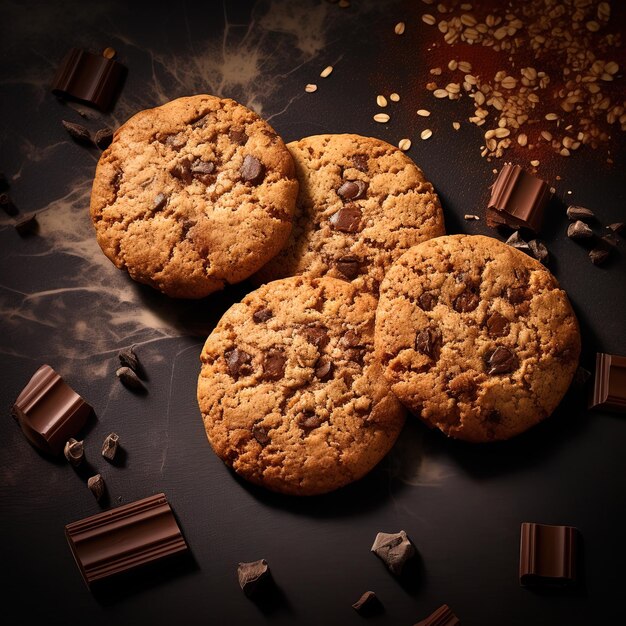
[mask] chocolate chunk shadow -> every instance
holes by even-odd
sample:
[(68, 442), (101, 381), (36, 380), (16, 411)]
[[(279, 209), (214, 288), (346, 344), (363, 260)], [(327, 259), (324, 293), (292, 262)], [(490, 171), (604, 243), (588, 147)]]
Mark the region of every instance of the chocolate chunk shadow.
[(412, 595), (416, 595), (424, 587), (426, 580), (426, 571), (423, 560), (419, 551), (416, 547), (416, 552), (411, 558), (407, 560), (403, 567), (400, 575), (396, 577), (398, 582), (407, 594)]
[(279, 612), (292, 614), (293, 610), (286, 595), (270, 573), (269, 578), (263, 581), (262, 585), (257, 588), (254, 592), (247, 596), (250, 601), (254, 603), (257, 607), (265, 616), (269, 616)]
[(128, 455), (127, 451), (121, 444), (117, 448), (114, 458), (110, 460), (102, 458), (107, 463), (118, 468), (122, 468), (126, 467), (127, 463)]

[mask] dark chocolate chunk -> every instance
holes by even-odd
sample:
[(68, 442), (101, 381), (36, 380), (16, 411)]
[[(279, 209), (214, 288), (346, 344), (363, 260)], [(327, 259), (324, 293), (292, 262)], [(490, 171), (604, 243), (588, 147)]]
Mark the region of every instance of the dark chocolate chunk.
[(150, 209), (154, 212), (161, 210), (166, 206), (167, 202), (167, 196), (162, 193), (158, 193), (153, 200), (152, 209)]
[(14, 226), (16, 230), (20, 236), (25, 236), (36, 233), (38, 229), (38, 224), (35, 213), (22, 218), (15, 222)]
[(25, 435), (32, 444), (44, 451), (57, 455), (63, 451), (66, 442), (83, 428), (92, 409), (49, 365), (43, 365), (37, 370), (18, 397), (11, 412), (18, 421)]
[(381, 608), (381, 604), (375, 593), (372, 591), (366, 591), (352, 606), (360, 615), (367, 616), (373, 615), (374, 613), (379, 612)]
[(336, 230), (348, 233), (354, 233), (359, 230), (362, 214), (360, 209), (356, 205), (349, 204), (332, 215), (329, 219), (331, 226)]
[(579, 221), (588, 222), (593, 221), (595, 217), (594, 213), (590, 210), (586, 208), (579, 206), (572, 205), (567, 208), (567, 216), (569, 220), (576, 221), (581, 220)]
[(606, 228), (611, 230), (613, 232), (619, 234), (624, 234), (625, 228), (625, 227), (624, 223), (613, 223), (606, 227)]
[(10, 185), (4, 173), (0, 173), (0, 193), (2, 193), (8, 190)]
[(350, 280), (354, 279), (359, 273), (360, 267), (360, 263), (358, 258), (353, 256), (346, 256), (338, 259), (335, 263), (335, 265), (339, 272), (346, 278)]
[(229, 131), (229, 139), (234, 143), (241, 145), (245, 145), (248, 139), (248, 135), (246, 133), (243, 129), (235, 129), (231, 128)]
[(505, 243), (510, 246), (527, 252), (530, 250), (528, 243), (523, 239), (519, 233), (519, 231), (515, 231), (506, 241)]
[(589, 403), (589, 408), (598, 408), (604, 410), (620, 412), (626, 412), (626, 357), (622, 356), (603, 353), (597, 353), (596, 358), (595, 372), (593, 393)]
[(588, 254), (589, 258), (594, 265), (601, 265), (605, 263), (608, 259), (610, 255), (610, 250), (605, 247), (598, 247), (591, 250)]
[(84, 457), (84, 449), (83, 440), (79, 441), (73, 438), (69, 438), (64, 447), (64, 455), (67, 460), (74, 466), (78, 466), (82, 461)]
[(239, 563), (237, 572), (239, 584), (241, 588), (248, 597), (253, 596), (260, 592), (263, 587), (270, 581), (271, 576), (268, 564), (265, 558), (257, 561), (244, 563)]
[(170, 174), (175, 178), (188, 185), (192, 182), (193, 178), (191, 171), (191, 165), (188, 159), (184, 158), (176, 164), (170, 169)]
[(550, 200), (552, 194), (546, 182), (525, 171), (521, 167), (505, 163), (492, 187), (491, 197), (488, 204), (487, 220), (489, 225), (505, 224), (512, 228), (527, 228), (535, 232), (540, 230), (544, 211)]
[(528, 291), (526, 287), (508, 287), (506, 291), (507, 297), (509, 301), (513, 304), (519, 304), (527, 299), (528, 295)]
[(187, 140), (185, 136), (182, 132), (172, 135), (168, 135), (165, 139), (164, 144), (176, 151), (178, 151), (183, 148), (186, 144)]
[(367, 183), (360, 180), (355, 180), (353, 181), (346, 181), (338, 188), (337, 193), (342, 199), (345, 202), (364, 198), (367, 187)]
[(246, 155), (240, 170), (241, 178), (246, 182), (248, 182), (254, 185), (259, 184), (263, 179), (265, 172), (265, 168), (262, 162), (252, 155)]
[(304, 329), (303, 334), (308, 342), (314, 344), (320, 351), (329, 343), (330, 339), (326, 328), (312, 326)]
[(489, 353), (486, 360), (487, 372), (490, 375), (510, 373), (518, 368), (519, 364), (517, 357), (511, 350), (503, 346), (498, 346), (496, 349)]
[(528, 586), (535, 585), (539, 586), (548, 585), (566, 586), (576, 583), (578, 531), (575, 527), (547, 525), (532, 523), (522, 523), (521, 528), (519, 577), (521, 585)]
[(215, 169), (215, 164), (210, 161), (204, 161), (196, 160), (193, 164), (191, 170), (193, 174), (210, 174), (214, 173)]
[(91, 136), (87, 128), (79, 124), (78, 124), (64, 120), (62, 120), (62, 124), (72, 139), (79, 143), (86, 145), (92, 145), (93, 143)]
[(134, 350), (134, 346), (130, 346), (130, 347), (122, 350), (118, 353), (118, 357), (121, 365), (127, 367), (131, 369), (135, 372), (137, 372), (139, 367), (139, 361), (137, 356)]
[(402, 530), (397, 533), (387, 533), (379, 532), (376, 537), (371, 549), (385, 564), (393, 574), (400, 576), (405, 563), (416, 554), (415, 548), (408, 537), (405, 531)]
[(124, 385), (126, 387), (133, 390), (144, 392), (147, 390), (137, 375), (131, 368), (126, 366), (122, 366), (116, 370), (116, 375)]
[(608, 234), (601, 237), (601, 241), (605, 243), (599, 244), (601, 245), (605, 245), (605, 244), (609, 247), (614, 247), (618, 245), (619, 243), (619, 239), (612, 233)]
[(104, 440), (101, 452), (102, 456), (108, 460), (112, 461), (115, 457), (119, 443), (119, 437), (116, 433), (112, 432)]
[(415, 349), (419, 352), (433, 359), (437, 359), (441, 343), (441, 335), (439, 331), (427, 328), (417, 334), (415, 342)]
[(270, 438), (268, 434), (268, 430), (263, 426), (259, 424), (255, 424), (251, 430), (252, 435), (257, 442), (263, 446), (267, 445), (270, 441)]
[(547, 262), (549, 255), (548, 251), (544, 244), (538, 239), (535, 239), (528, 242), (528, 244), (532, 256), (539, 261), (544, 264)]
[(296, 423), (303, 429), (307, 430), (311, 430), (317, 428), (327, 420), (323, 417), (317, 414), (312, 410), (305, 410), (299, 414), (296, 418)]
[(415, 624), (414, 626), (460, 626), (461, 622), (448, 606), (444, 604), (425, 619)]
[(281, 379), (284, 375), (287, 359), (283, 352), (278, 350), (273, 350), (266, 354), (263, 363), (263, 376), (265, 380), (277, 381)]
[(315, 376), (323, 381), (327, 380), (331, 376), (333, 367), (332, 362), (326, 357), (322, 357), (317, 360), (315, 367)]
[(495, 311), (486, 319), (486, 325), (489, 336), (494, 337), (501, 337), (506, 336), (509, 332), (509, 321), (502, 315), (499, 312)]
[(567, 231), (567, 236), (572, 239), (585, 239), (593, 237), (593, 232), (590, 227), (581, 220), (577, 220), (569, 224)]
[(95, 133), (93, 140), (96, 146), (102, 150), (106, 149), (111, 143), (113, 138), (113, 130), (109, 128), (102, 128)]
[(188, 549), (176, 520), (164, 494), (160, 493), (150, 497), (112, 509), (67, 525), (64, 530), (76, 562), (87, 585), (96, 581)]
[(435, 294), (431, 292), (425, 292), (419, 296), (418, 301), (421, 308), (426, 311), (429, 311), (433, 309), (437, 302), (437, 298)]
[(253, 321), (256, 323), (261, 323), (265, 322), (270, 319), (273, 315), (272, 311), (268, 308), (264, 307), (264, 308), (259, 309), (253, 313)]
[(13, 203), (8, 193), (4, 192), (0, 194), (0, 207), (8, 215), (12, 217), (18, 214), (18, 209)]
[(242, 376), (249, 375), (252, 371), (251, 361), (252, 359), (251, 355), (242, 350), (235, 348), (225, 352), (224, 355), (230, 375), (236, 379)]
[(349, 330), (344, 333), (339, 341), (339, 346), (346, 348), (350, 348), (361, 347), (363, 344), (362, 340), (359, 334), (353, 330)]
[(453, 307), (456, 311), (461, 312), (471, 312), (478, 306), (479, 302), (479, 296), (472, 290), (468, 288), (464, 291), (454, 300)]
[(352, 156), (352, 162), (355, 168), (363, 172), (367, 172), (368, 168), (368, 164), (369, 158), (366, 154), (356, 154)]
[(100, 474), (96, 474), (88, 479), (87, 486), (94, 496), (97, 501), (101, 499), (104, 494), (105, 488), (104, 480)]

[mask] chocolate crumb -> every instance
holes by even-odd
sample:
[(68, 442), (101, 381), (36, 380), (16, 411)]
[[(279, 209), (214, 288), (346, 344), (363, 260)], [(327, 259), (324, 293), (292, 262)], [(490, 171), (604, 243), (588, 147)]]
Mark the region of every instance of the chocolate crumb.
[(358, 613), (364, 616), (369, 616), (380, 610), (381, 604), (375, 593), (372, 591), (366, 591), (352, 606)]
[(67, 460), (74, 466), (78, 466), (82, 461), (84, 457), (84, 451), (83, 440), (79, 441), (71, 437), (66, 443), (64, 449), (64, 455)]
[(265, 558), (257, 561), (244, 563), (239, 563), (237, 572), (239, 584), (241, 588), (248, 597), (252, 596), (259, 592), (270, 580), (271, 576), (268, 564)]
[(141, 381), (136, 374), (130, 367), (124, 366), (117, 369), (116, 375), (120, 380), (127, 388), (139, 391), (145, 391), (146, 389)]
[(387, 533), (379, 532), (376, 537), (371, 549), (385, 564), (393, 574), (400, 576), (406, 562), (416, 554), (415, 548), (408, 537), (405, 531), (402, 530), (397, 533)]
[(525, 240), (523, 240), (519, 233), (519, 231), (515, 231), (506, 241), (505, 243), (510, 246), (527, 252), (530, 250), (529, 245)]
[(607, 261), (610, 254), (610, 250), (603, 248), (595, 248), (590, 251), (588, 256), (593, 264), (598, 266), (603, 264)]
[(225, 352), (224, 355), (227, 365), (229, 373), (234, 379), (238, 379), (242, 374), (243, 376), (252, 374), (251, 355), (242, 350), (234, 348)]
[(120, 362), (122, 366), (128, 367), (136, 373), (138, 372), (139, 365), (139, 361), (137, 356), (134, 350), (134, 346), (130, 346), (130, 347), (122, 350), (118, 353), (118, 357)]
[(111, 461), (113, 460), (116, 454), (119, 443), (119, 437), (116, 433), (112, 432), (106, 438), (103, 443), (101, 453), (103, 457)]
[(89, 131), (82, 125), (71, 122), (62, 119), (62, 124), (72, 139), (77, 142), (84, 145), (92, 145), (93, 143)]
[(98, 501), (103, 497), (105, 487), (103, 478), (100, 474), (96, 474), (96, 475), (89, 478), (87, 484), (88, 487), (93, 494), (96, 500)]
[(265, 307), (260, 309), (259, 309), (253, 313), (253, 321), (256, 323), (261, 323), (265, 322), (274, 316), (272, 312), (269, 308)]
[(38, 229), (38, 224), (35, 213), (30, 215), (26, 216), (15, 222), (14, 226), (20, 236), (26, 236), (35, 233)]
[(528, 245), (530, 249), (532, 256), (543, 264), (547, 262), (549, 255), (548, 251), (545, 245), (538, 239), (535, 239), (528, 242)]
[(97, 147), (103, 150), (107, 148), (111, 143), (113, 138), (113, 130), (109, 128), (102, 128), (95, 133), (93, 140)]
[(567, 209), (567, 216), (569, 220), (575, 221), (579, 220), (585, 222), (589, 222), (595, 220), (595, 214), (590, 210), (584, 207), (571, 205)]
[(567, 231), (567, 236), (571, 239), (587, 239), (593, 237), (593, 233), (590, 227), (584, 222), (580, 220), (578, 220), (569, 224)]

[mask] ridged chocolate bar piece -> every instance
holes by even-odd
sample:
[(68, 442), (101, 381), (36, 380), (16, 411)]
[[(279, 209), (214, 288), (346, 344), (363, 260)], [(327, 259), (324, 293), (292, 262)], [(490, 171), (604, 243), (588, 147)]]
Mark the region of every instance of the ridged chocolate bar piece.
[(527, 228), (536, 233), (540, 230), (543, 219), (543, 213), (550, 200), (552, 194), (546, 182), (528, 173), (519, 166), (505, 164), (492, 187), (492, 191), (487, 211), (487, 221), (489, 226), (497, 226), (503, 223), (512, 228)]
[(543, 585), (552, 586), (566, 586), (574, 584), (576, 580), (577, 543), (578, 533), (577, 529), (569, 526), (547, 525), (532, 523), (521, 523), (520, 560), (519, 574), (521, 586), (539, 586)]
[(53, 80), (51, 88), (54, 94), (79, 101), (105, 111), (110, 109), (118, 92), (125, 73), (125, 67), (113, 60), (73, 47), (66, 55)]
[(413, 626), (456, 626), (460, 625), (460, 621), (454, 614), (448, 606), (444, 604), (428, 617)]
[(626, 412), (626, 357), (602, 353), (597, 353), (593, 393), (589, 404), (589, 408), (597, 408), (619, 412)]
[(18, 421), (23, 432), (31, 443), (43, 451), (56, 455), (62, 452), (67, 441), (82, 429), (92, 409), (49, 365), (43, 365), (38, 369), (14, 403), (12, 413)]
[(187, 550), (188, 547), (165, 495), (161, 493), (84, 519), (67, 525), (65, 529), (66, 536), (76, 562), (87, 585), (99, 580), (156, 560)]

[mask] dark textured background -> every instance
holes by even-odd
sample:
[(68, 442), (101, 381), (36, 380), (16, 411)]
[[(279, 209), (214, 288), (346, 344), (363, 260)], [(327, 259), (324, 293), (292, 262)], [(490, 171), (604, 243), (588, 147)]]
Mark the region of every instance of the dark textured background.
[[(478, 157), (482, 132), (467, 123), (455, 134), (450, 123), (469, 115), (468, 103), (438, 103), (422, 89), (429, 62), (421, 42), (432, 34), (418, 18), (425, 8), (419, 2), (356, 2), (346, 10), (324, 2), (273, 2), (140, 3), (0, 2), (2, 34), (0, 169), (10, 178), (12, 198), (23, 214), (39, 211), (40, 233), (22, 240), (5, 215), (0, 216), (1, 407), (0, 484), (3, 611), (10, 624), (362, 624), (350, 605), (367, 589), (375, 590), (386, 609), (370, 623), (409, 625), (447, 602), (466, 625), (597, 625), (623, 616), (626, 503), (625, 422), (621, 415), (586, 411), (586, 390), (572, 389), (552, 418), (508, 444), (471, 446), (449, 441), (412, 420), (389, 457), (364, 480), (329, 496), (307, 499), (282, 497), (242, 483), (213, 455), (204, 434), (194, 395), (202, 342), (223, 311), (250, 288), (246, 283), (198, 302), (173, 301), (129, 280), (106, 260), (96, 245), (88, 218), (89, 190), (98, 153), (68, 141), (61, 119), (85, 123), (92, 129), (118, 125), (135, 112), (179, 96), (205, 91), (235, 98), (259, 111), (287, 141), (321, 132), (355, 132), (396, 142), (404, 136), (414, 139), (410, 154), (440, 192), (449, 232), (494, 234), (483, 222), (464, 222), (463, 214), (483, 211), (496, 165)], [(64, 538), (63, 525), (101, 510), (84, 484), (89, 473), (102, 472), (108, 488), (106, 507), (165, 491), (190, 546), (190, 554), (114, 580), (92, 593), (84, 586)], [(608, 268), (592, 267), (583, 248), (566, 239), (564, 205), (554, 202), (543, 235), (553, 258), (550, 266), (572, 300), (583, 330), (583, 363), (591, 370), (596, 350), (626, 354), (624, 312), (625, 242)], [(67, 463), (44, 458), (29, 445), (10, 416), (10, 405), (36, 368), (47, 361), (95, 408), (95, 416), (84, 433), (88, 466), (76, 471)], [(114, 113), (84, 120), (49, 93), (48, 86), (58, 63), (70, 45), (99, 50), (112, 45), (130, 72)], [(518, 582), (519, 527), (522, 521), (575, 525), (583, 536), (581, 585), (573, 591), (540, 592), (521, 588)], [(618, 131), (613, 166), (606, 166), (604, 152), (586, 149), (544, 171), (560, 198), (595, 209), (603, 224), (625, 219), (624, 142)], [(369, 550), (376, 533), (403, 528), (420, 553), (402, 581), (395, 580)], [(268, 559), (279, 591), (257, 606), (243, 595), (236, 582), (237, 561)], [(131, 394), (115, 380), (116, 350), (134, 343), (147, 372), (149, 393), (144, 397)], [(402, 101), (389, 107), (390, 124), (373, 123), (376, 93), (400, 92)], [(114, 429), (124, 449), (119, 462), (111, 466), (99, 454), (100, 443)], [(394, 23), (407, 21), (406, 40), (393, 35)], [(434, 112), (426, 123), (414, 115), (421, 106)], [(417, 138), (425, 126), (436, 132), (428, 142)], [(335, 72), (325, 80), (317, 76), (330, 63)], [(316, 94), (303, 93), (307, 82), (319, 84)]]

